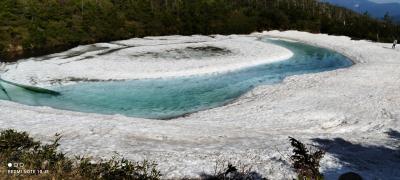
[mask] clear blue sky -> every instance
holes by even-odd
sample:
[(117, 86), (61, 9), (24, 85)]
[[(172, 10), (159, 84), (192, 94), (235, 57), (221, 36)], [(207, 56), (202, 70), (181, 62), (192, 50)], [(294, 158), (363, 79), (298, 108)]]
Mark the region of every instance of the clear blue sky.
[(396, 3), (400, 3), (400, 0), (368, 0), (370, 1), (378, 3), (391, 3), (395, 2)]

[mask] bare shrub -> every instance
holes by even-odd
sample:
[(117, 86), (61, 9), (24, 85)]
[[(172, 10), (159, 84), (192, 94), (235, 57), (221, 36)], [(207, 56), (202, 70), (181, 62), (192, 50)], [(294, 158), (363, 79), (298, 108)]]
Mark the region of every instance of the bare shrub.
[(214, 172), (211, 174), (204, 173), (200, 174), (201, 179), (206, 180), (263, 180), (266, 179), (262, 177), (262, 175), (252, 170), (252, 166), (244, 164), (240, 162), (239, 162), (234, 165), (232, 163), (225, 160), (217, 160), (215, 165), (214, 168)]

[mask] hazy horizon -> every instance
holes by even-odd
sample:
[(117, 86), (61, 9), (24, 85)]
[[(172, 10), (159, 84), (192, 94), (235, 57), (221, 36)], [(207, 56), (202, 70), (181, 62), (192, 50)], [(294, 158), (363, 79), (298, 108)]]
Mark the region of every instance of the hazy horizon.
[(400, 3), (400, 0), (369, 0), (369, 1), (377, 3)]

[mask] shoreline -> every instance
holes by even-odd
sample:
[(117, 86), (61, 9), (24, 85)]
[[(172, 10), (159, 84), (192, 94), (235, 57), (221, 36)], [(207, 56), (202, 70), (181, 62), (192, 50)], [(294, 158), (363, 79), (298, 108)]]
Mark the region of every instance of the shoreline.
[[(325, 46), (323, 45), (310, 42), (299, 40), (294, 39), (296, 38), (287, 38), (283, 36), (278, 36), (271, 34), (267, 34), (270, 32), (276, 32), (274, 31), (266, 31), (259, 33), (254, 33), (258, 36), (266, 36), (272, 38), (270, 39), (275, 39), (285, 41), (294, 42), (298, 42), (321, 48), (327, 49), (335, 52), (340, 54), (344, 56), (349, 60), (351, 61), (353, 65), (347, 68), (351, 68), (354, 65), (361, 63), (363, 63), (357, 60), (354, 60), (358, 58), (350, 55), (348, 55), (344, 54), (338, 50), (329, 46)], [(277, 31), (280, 32), (282, 31)]]

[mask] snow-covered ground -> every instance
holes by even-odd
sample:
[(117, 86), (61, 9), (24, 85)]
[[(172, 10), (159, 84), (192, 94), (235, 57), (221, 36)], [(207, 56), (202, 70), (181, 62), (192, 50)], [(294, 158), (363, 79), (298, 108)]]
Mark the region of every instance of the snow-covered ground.
[[(347, 37), (342, 37), (291, 31), (284, 32), (273, 31), (249, 35), (248, 38), (266, 35), (299, 41), (335, 50), (353, 59), (356, 64), (350, 68), (314, 74), (300, 75), (289, 77), (280, 84), (257, 87), (231, 104), (225, 106), (196, 113), (189, 116), (167, 121), (162, 121), (132, 118), (117, 115), (111, 116), (57, 110), (45, 107), (32, 107), (0, 100), (0, 125), (2, 129), (11, 128), (27, 131), (37, 138), (48, 140), (56, 133), (62, 133), (61, 150), (70, 154), (83, 154), (99, 157), (110, 157), (115, 152), (134, 160), (148, 159), (157, 161), (165, 178), (198, 177), (201, 172), (212, 172), (217, 160), (227, 160), (252, 165), (253, 169), (270, 179), (291, 179), (295, 177), (286, 161), (291, 150), (288, 141), (289, 135), (305, 142), (326, 147), (327, 153), (323, 160), (321, 168), (328, 179), (337, 179), (338, 175), (349, 170), (359, 173), (366, 179), (399, 179), (400, 175), (400, 58), (400, 51), (390, 49), (391, 44), (382, 44), (365, 41), (354, 41)], [(21, 74), (13, 76), (10, 69), (8, 78), (25, 82), (28, 75)], [(197, 35), (194, 39), (208, 39)], [(129, 40), (123, 44), (136, 44)], [(185, 37), (188, 42), (193, 38)], [(101, 77), (103, 72), (97, 72)]]
[(6, 67), (6, 73), (2, 74), (2, 78), (22, 84), (32, 84), (38, 86), (47, 86), (59, 83), (63, 84), (81, 80), (117, 80), (153, 78), (196, 75), (210, 73), (217, 73), (236, 70), (242, 68), (288, 59), (293, 55), (290, 51), (282, 47), (257, 41), (255, 37), (231, 35), (233, 36), (170, 36), (160, 37), (136, 38), (128, 40), (82, 46), (75, 48), (65, 52), (37, 58), (28, 59)]

